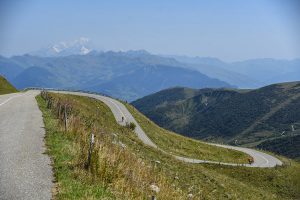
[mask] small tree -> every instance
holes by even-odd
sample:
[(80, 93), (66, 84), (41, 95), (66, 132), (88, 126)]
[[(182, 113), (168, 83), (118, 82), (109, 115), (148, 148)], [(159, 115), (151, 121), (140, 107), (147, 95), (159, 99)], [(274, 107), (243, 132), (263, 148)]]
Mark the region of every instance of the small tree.
[(126, 126), (130, 129), (134, 131), (136, 127), (136, 124), (132, 122), (131, 121), (128, 125), (128, 122)]

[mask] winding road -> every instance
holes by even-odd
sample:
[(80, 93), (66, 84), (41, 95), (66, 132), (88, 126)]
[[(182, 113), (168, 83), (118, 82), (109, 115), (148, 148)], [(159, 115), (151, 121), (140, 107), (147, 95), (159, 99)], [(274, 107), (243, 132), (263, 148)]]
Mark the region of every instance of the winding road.
[[(125, 125), (126, 121), (128, 123), (132, 122), (136, 124), (135, 132), (140, 140), (141, 140), (146, 144), (155, 148), (160, 148), (155, 144), (151, 140), (143, 130), (125, 106), (120, 102), (112, 98), (96, 94), (85, 93), (81, 92), (54, 91), (51, 92), (56, 92), (60, 93), (78, 95), (91, 97), (99, 100), (105, 103), (111, 110), (117, 122), (122, 125)], [(249, 164), (242, 164), (228, 163), (213, 161), (196, 159), (172, 155), (177, 159), (185, 162), (192, 163), (207, 163), (227, 165), (234, 166), (238, 166), (255, 167), (266, 168), (278, 166), (282, 166), (282, 162), (278, 159), (266, 153), (258, 151), (253, 149), (241, 147), (225, 145), (209, 143), (208, 144), (224, 148), (237, 150), (245, 153), (253, 157), (254, 161), (251, 165)], [(160, 149), (163, 153), (168, 153), (161, 149)], [(125, 119), (122, 122), (122, 116)]]
[[(24, 92), (4, 95), (0, 95), (0, 200), (13, 199), (51, 199), (51, 189), (53, 185), (53, 177), (50, 159), (45, 153), (44, 139), (45, 133), (42, 114), (38, 107), (35, 97), (40, 92), (37, 90), (31, 90)], [(151, 140), (136, 121), (132, 115), (122, 103), (112, 98), (100, 95), (80, 92), (54, 91), (67, 94), (71, 94), (91, 97), (99, 100), (105, 103), (111, 110), (116, 120), (119, 124), (123, 125), (127, 122), (132, 122), (136, 124), (135, 134), (147, 145), (159, 149)], [(245, 163), (243, 166), (250, 167), (262, 167), (260, 168), (274, 167), (277, 165), (282, 165), (282, 162), (273, 156), (253, 149), (231, 146), (215, 144), (210, 144), (225, 148), (233, 149), (247, 153), (254, 158), (254, 163), (250, 165)], [(234, 163), (226, 163), (182, 157), (173, 155), (176, 159), (190, 163), (211, 163), (235, 166), (241, 166)], [(160, 149), (164, 154), (166, 152)]]

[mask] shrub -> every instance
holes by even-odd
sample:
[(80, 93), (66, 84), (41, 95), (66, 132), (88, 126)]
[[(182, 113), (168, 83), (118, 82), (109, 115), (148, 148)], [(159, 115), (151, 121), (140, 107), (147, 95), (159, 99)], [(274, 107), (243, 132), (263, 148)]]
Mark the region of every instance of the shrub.
[(129, 123), (128, 122), (126, 126), (130, 129), (134, 131), (136, 127), (136, 124), (132, 122)]

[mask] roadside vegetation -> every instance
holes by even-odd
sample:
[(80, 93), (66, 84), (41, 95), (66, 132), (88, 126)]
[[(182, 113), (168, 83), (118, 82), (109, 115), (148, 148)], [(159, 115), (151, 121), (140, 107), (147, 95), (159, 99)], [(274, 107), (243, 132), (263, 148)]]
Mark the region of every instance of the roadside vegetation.
[[(161, 199), (168, 199), (168, 194), (178, 199), (182, 194), (181, 190), (177, 190), (169, 184), (163, 172), (159, 172), (151, 162), (147, 160), (143, 160), (127, 147), (127, 143), (137, 143), (136, 139), (132, 130), (132, 126), (124, 127), (118, 125), (108, 107), (101, 102), (88, 98), (68, 95), (52, 94), (47, 94), (44, 99), (40, 96), (36, 97), (43, 113), (47, 135), (45, 140), (48, 147), (48, 152), (51, 156), (53, 160), (55, 176), (57, 180), (56, 188), (57, 186), (56, 197), (59, 199), (72, 199), (76, 198), (85, 199), (94, 199), (98, 198), (105, 199), (148, 199), (152, 194), (151, 185), (159, 186), (159, 194), (156, 195)], [(90, 136), (92, 132), (96, 135), (90, 163), (87, 167)], [(65, 131), (64, 122), (65, 107), (68, 116), (67, 131)]]
[[(37, 100), (43, 114), (46, 132), (47, 153), (52, 157), (54, 174), (56, 179), (55, 189), (53, 193), (55, 199), (150, 199), (155, 192), (151, 189), (159, 191), (156, 195), (157, 199), (240, 199), (300, 199), (300, 186), (299, 163), (283, 159), (288, 164), (283, 167), (265, 169), (238, 167), (204, 164), (190, 164), (184, 163), (143, 144), (134, 133), (130, 127), (123, 127), (117, 124), (109, 108), (101, 102), (87, 97), (49, 93), (46, 97), (37, 96)], [(96, 135), (92, 153), (90, 165), (87, 165), (88, 155), (90, 144), (90, 136), (92, 132)], [(68, 118), (66, 132), (64, 125), (64, 105), (66, 105)]]
[(5, 94), (7, 94), (17, 92), (17, 89), (5, 79), (5, 78), (0, 75), (0, 95)]

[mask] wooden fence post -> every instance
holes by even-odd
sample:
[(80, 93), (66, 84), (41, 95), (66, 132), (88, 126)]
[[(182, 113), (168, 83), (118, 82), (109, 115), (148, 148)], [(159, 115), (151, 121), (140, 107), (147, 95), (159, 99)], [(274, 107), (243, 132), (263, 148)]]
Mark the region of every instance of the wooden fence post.
[(50, 109), (52, 105), (52, 100), (50, 96), (47, 101), (47, 108)]
[(90, 142), (90, 144), (88, 154), (88, 159), (86, 167), (87, 169), (90, 165), (92, 152), (94, 143), (94, 137), (95, 137), (93, 133), (91, 133)]
[(61, 118), (61, 104), (59, 103), (57, 116), (60, 121)]
[(154, 184), (152, 184), (151, 183), (150, 188), (152, 191), (152, 195), (151, 200), (157, 200), (155, 194), (158, 194), (160, 190), (160, 188)]
[(67, 132), (67, 104), (65, 104), (64, 109), (64, 122), (65, 132)]

